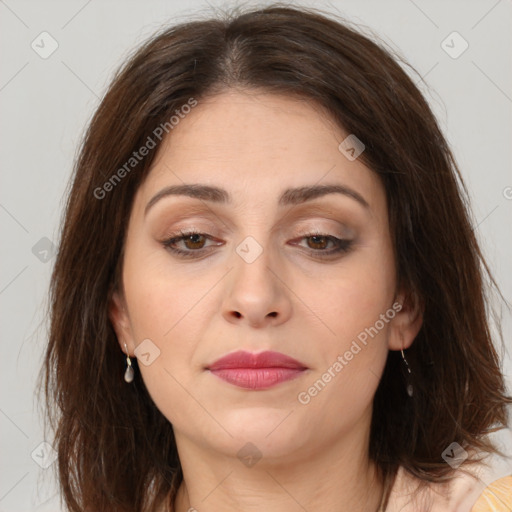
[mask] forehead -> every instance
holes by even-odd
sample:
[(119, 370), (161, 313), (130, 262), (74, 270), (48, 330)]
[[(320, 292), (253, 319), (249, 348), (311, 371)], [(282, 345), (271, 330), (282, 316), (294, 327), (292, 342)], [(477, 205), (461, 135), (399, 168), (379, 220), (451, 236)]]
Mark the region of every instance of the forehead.
[(376, 209), (384, 196), (379, 178), (359, 160), (349, 160), (338, 146), (348, 135), (315, 103), (306, 99), (254, 92), (229, 91), (203, 100), (187, 114), (182, 117), (162, 143), (148, 176), (138, 191), (136, 202), (139, 209), (144, 208), (154, 195), (167, 186), (200, 183), (219, 187), (227, 190), (234, 206), (243, 204), (268, 205), (272, 202), (277, 204), (285, 189), (324, 184), (337, 184), (359, 192)]

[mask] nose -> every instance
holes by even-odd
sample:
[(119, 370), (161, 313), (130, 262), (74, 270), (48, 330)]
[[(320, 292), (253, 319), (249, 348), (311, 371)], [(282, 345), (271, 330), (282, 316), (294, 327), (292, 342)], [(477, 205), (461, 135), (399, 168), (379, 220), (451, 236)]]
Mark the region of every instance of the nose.
[(230, 323), (246, 324), (253, 328), (260, 328), (271, 325), (276, 326), (285, 322), (290, 318), (292, 311), (291, 291), (286, 284), (286, 270), (284, 266), (278, 264), (277, 257), (273, 257), (270, 250), (263, 249), (255, 259), (246, 256), (240, 246), (238, 251), (233, 254), (233, 269), (229, 274), (225, 298), (223, 302), (223, 316)]

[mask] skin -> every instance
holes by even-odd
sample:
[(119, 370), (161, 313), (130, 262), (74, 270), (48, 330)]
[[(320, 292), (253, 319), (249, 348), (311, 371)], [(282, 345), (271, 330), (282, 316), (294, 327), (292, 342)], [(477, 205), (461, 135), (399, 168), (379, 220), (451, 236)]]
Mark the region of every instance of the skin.
[[(421, 326), (421, 315), (415, 306), (403, 303), (404, 291), (397, 289), (394, 252), (389, 229), (385, 191), (377, 176), (357, 159), (351, 162), (337, 147), (347, 134), (311, 101), (253, 91), (231, 90), (203, 100), (174, 128), (160, 149), (151, 171), (137, 192), (129, 221), (123, 266), (123, 289), (114, 294), (109, 313), (123, 353), (127, 344), (130, 357), (145, 338), (161, 351), (150, 365), (138, 364), (153, 402), (173, 425), (184, 476), (175, 504), (176, 510), (219, 511), (373, 511), (378, 507), (383, 487), (367, 454), (373, 398), (389, 351), (409, 347)], [(274, 350), (298, 359), (309, 368), (298, 377), (266, 390), (251, 391), (226, 383), (205, 369), (206, 365), (239, 348), (254, 352)], [(308, 390), (351, 345), (352, 341), (398, 301), (403, 307), (308, 404), (299, 403), (297, 394)], [(347, 195), (331, 194), (297, 205), (279, 207), (277, 198), (285, 188), (329, 183), (351, 187), (367, 201), (368, 209)], [(158, 201), (144, 214), (147, 203), (163, 188), (184, 183), (199, 183), (220, 186), (232, 195), (233, 204), (221, 204), (183, 196), (167, 196)], [(204, 251), (196, 258), (179, 258), (161, 243), (173, 233), (193, 228), (212, 237), (174, 244), (187, 252)], [(304, 237), (312, 231), (353, 241), (350, 251), (322, 259), (316, 254), (334, 247), (331, 242)], [(264, 251), (249, 264), (235, 250), (250, 235)], [(257, 448), (245, 448), (262, 457), (249, 468), (236, 455), (248, 442)]]

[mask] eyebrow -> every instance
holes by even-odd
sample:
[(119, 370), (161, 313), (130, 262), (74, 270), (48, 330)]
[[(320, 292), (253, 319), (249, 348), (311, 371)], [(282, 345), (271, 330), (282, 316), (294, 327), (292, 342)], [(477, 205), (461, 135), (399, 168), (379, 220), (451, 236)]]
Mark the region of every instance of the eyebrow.
[[(278, 203), (281, 207), (300, 204), (329, 194), (341, 194), (353, 199), (367, 209), (370, 209), (368, 202), (356, 191), (346, 185), (334, 184), (324, 184), (285, 189), (279, 198)], [(205, 201), (222, 204), (231, 204), (232, 200), (230, 194), (224, 189), (214, 186), (202, 184), (183, 184), (170, 186), (163, 189), (150, 199), (145, 208), (144, 215), (146, 215), (150, 208), (156, 203), (165, 197), (174, 196), (186, 196)]]

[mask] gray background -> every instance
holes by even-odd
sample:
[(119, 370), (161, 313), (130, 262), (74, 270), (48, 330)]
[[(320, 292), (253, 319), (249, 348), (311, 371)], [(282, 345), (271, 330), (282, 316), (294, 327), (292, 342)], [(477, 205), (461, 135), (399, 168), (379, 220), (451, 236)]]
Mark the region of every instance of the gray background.
[[(2, 315), (0, 425), (1, 438), (0, 512), (61, 510), (52, 470), (39, 467), (50, 464), (52, 451), (45, 444), (34, 388), (45, 344), (45, 315), (46, 295), (52, 263), (52, 243), (57, 243), (62, 202), (80, 138), (112, 75), (131, 49), (164, 24), (182, 21), (198, 11), (207, 14), (214, 7), (236, 5), (232, 2), (174, 1), (40, 1), (0, 0), (0, 34), (2, 63), (0, 68), (1, 150), (0, 225), (2, 232), (0, 279), (0, 302)], [(512, 4), (511, 0), (445, 1), (405, 0), (381, 1), (334, 0), (330, 2), (303, 2), (344, 16), (371, 29), (405, 57), (426, 80), (419, 86), (428, 98), (454, 151), (472, 197), (475, 229), (506, 299), (512, 300), (512, 241), (510, 232), (512, 205), (511, 145), (512, 141)], [(511, 388), (511, 315), (504, 309), (505, 371)], [(46, 30), (59, 46), (55, 52), (44, 59), (31, 47), (32, 41), (40, 53), (51, 49), (51, 38), (39, 35)], [(498, 440), (512, 448), (511, 431), (501, 432)], [(453, 35), (443, 42), (455, 30), (470, 46), (458, 58), (452, 57), (463, 48), (464, 42)]]

